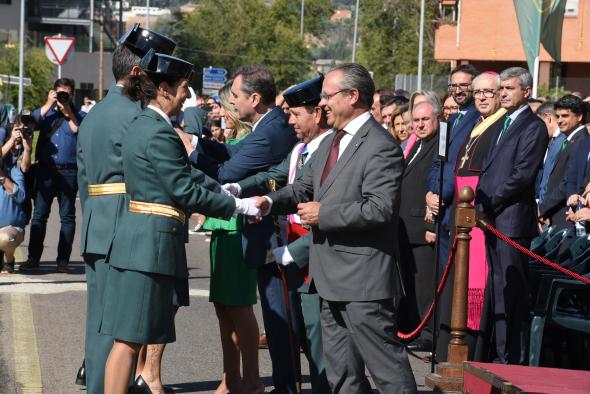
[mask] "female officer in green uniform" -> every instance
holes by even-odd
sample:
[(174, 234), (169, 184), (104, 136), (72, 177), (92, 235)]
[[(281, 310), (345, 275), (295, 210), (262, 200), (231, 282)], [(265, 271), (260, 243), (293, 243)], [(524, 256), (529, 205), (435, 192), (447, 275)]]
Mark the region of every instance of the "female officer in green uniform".
[(197, 211), (208, 216), (228, 218), (237, 213), (251, 215), (259, 214), (252, 200), (241, 200), (211, 192), (197, 184), (202, 181), (190, 166), (183, 144), (171, 125), (169, 117), (179, 113), (185, 99), (190, 97), (188, 81), (192, 73), (193, 65), (183, 60), (150, 50), (139, 64), (145, 74), (127, 77), (124, 92), (134, 101), (140, 101), (145, 109), (131, 123), (122, 143), (122, 151), (128, 208), (117, 230), (109, 257), (110, 262), (101, 328), (101, 332), (113, 336), (115, 342), (108, 358), (105, 371), (105, 394), (126, 394), (134, 357), (142, 345), (175, 342), (175, 328), (174, 323), (175, 305), (188, 305), (188, 274), (184, 243), (187, 238), (186, 214)]

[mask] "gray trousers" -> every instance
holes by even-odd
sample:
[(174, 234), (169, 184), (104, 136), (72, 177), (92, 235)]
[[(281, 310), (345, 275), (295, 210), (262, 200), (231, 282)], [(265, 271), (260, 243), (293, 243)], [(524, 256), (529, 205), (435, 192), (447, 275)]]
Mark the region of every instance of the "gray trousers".
[(384, 394), (405, 393), (417, 393), (417, 388), (405, 348), (394, 336), (397, 329), (395, 308), (392, 299), (365, 302), (338, 302), (322, 300), (321, 317), (323, 346), (326, 363), (326, 371), (332, 393), (354, 394), (367, 392), (364, 365), (368, 369), (379, 392)]

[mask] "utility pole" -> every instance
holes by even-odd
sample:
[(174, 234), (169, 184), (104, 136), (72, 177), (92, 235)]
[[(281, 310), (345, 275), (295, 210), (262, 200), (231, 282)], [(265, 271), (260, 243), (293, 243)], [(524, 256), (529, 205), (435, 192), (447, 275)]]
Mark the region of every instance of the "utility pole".
[(25, 0), (21, 0), (20, 9), (20, 14), (19, 49), (19, 76), (18, 99), (18, 111), (20, 112), (23, 107), (24, 101), (24, 49), (25, 43), (24, 39), (25, 21)]
[(421, 0), (420, 19), (419, 47), (418, 62), (417, 90), (422, 90), (422, 73), (423, 51), (423, 40), (424, 32), (425, 4), (425, 0)]
[(301, 0), (301, 11), (300, 30), (300, 36), (302, 40), (304, 37), (304, 14), (305, 4), (305, 0)]
[(104, 72), (104, 13), (101, 13), (100, 26), (99, 49), (99, 70), (98, 93), (98, 98), (100, 101), (103, 97), (103, 93), (104, 87), (103, 88)]
[(150, 25), (150, 0), (146, 0), (146, 29), (149, 29)]
[(356, 49), (358, 32), (358, 28), (359, 10), (359, 0), (356, 0), (355, 20), (354, 25), (353, 41), (352, 54), (352, 62), (354, 63), (356, 59)]

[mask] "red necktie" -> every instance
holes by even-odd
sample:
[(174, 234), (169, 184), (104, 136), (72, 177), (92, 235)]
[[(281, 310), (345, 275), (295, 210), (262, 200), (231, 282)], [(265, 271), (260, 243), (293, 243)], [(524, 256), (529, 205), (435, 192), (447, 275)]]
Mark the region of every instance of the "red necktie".
[(341, 140), (345, 134), (345, 130), (338, 130), (336, 133), (332, 143), (331, 149), (323, 171), (320, 182), (320, 187), (324, 181), (327, 177), (336, 163), (338, 159), (339, 153), (339, 145)]

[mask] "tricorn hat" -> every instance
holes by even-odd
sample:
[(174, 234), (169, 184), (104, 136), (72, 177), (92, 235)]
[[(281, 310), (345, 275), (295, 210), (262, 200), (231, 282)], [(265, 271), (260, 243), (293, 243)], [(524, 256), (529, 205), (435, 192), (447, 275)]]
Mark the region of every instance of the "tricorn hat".
[(315, 106), (321, 101), (321, 93), (324, 76), (320, 75), (319, 77), (303, 82), (289, 89), (282, 94), (289, 107), (310, 106)]
[(159, 75), (182, 78), (190, 79), (192, 75), (194, 68), (193, 64), (182, 59), (161, 53), (157, 53), (152, 49), (150, 49), (140, 62), (139, 67), (145, 72), (152, 75)]
[(119, 43), (124, 45), (137, 55), (141, 57), (145, 56), (150, 49), (154, 49), (157, 53), (161, 53), (171, 55), (176, 47), (176, 42), (165, 36), (147, 29), (141, 28), (139, 23), (136, 23), (119, 39)]

